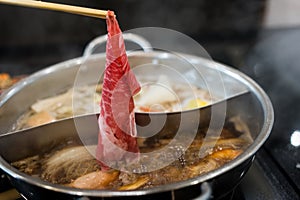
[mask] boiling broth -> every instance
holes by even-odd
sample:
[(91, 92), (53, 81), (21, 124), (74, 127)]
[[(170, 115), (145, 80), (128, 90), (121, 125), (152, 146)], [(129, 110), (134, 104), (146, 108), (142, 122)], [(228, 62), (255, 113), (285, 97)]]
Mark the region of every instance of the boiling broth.
[[(213, 134), (206, 136), (206, 130), (200, 130), (190, 146), (185, 151), (180, 141), (175, 141), (174, 145), (168, 146), (173, 138), (161, 138), (157, 141), (153, 140), (149, 141), (146, 138), (139, 141), (139, 145), (141, 153), (140, 160), (127, 168), (125, 167), (122, 171), (112, 169), (103, 173), (96, 159), (90, 154), (88, 150), (95, 149), (96, 145), (84, 146), (77, 142), (72, 140), (64, 142), (45, 154), (41, 155), (37, 155), (12, 163), (12, 166), (23, 172), (28, 174), (56, 184), (61, 184), (70, 187), (89, 189), (131, 190), (148, 188), (185, 180), (204, 174), (210, 171), (215, 170), (239, 156), (252, 142), (249, 132), (240, 130), (237, 126), (235, 122), (231, 120), (226, 122), (226, 125), (219, 137)], [(167, 166), (160, 169), (148, 172), (148, 169), (161, 164), (160, 162), (168, 162), (173, 159), (174, 161)], [(165, 152), (155, 154), (151, 158), (144, 153), (153, 152), (162, 148), (166, 148)], [(83, 183), (87, 178), (94, 177), (95, 181), (91, 184), (87, 184)], [(202, 143), (205, 136), (206, 142)], [(101, 182), (96, 180), (101, 178)]]
[[(99, 103), (101, 99), (102, 84), (86, 86), (71, 88), (65, 92), (43, 99), (41, 99), (34, 103), (27, 112), (20, 116), (16, 123), (12, 126), (12, 131), (38, 126), (47, 123), (57, 120), (70, 117), (74, 115), (79, 115), (93, 113), (99, 113), (100, 110)], [(169, 89), (173, 91), (171, 95), (176, 95), (177, 98), (165, 97), (168, 90), (145, 85), (142, 89), (142, 92), (134, 97), (135, 105), (135, 112), (171, 112), (191, 109), (208, 105), (212, 100), (207, 90), (202, 89), (195, 86), (184, 84), (172, 84)], [(153, 96), (153, 94), (157, 94), (154, 100), (150, 100), (149, 96)], [(159, 95), (158, 92), (163, 92), (163, 95)], [(147, 79), (140, 81), (145, 83)]]

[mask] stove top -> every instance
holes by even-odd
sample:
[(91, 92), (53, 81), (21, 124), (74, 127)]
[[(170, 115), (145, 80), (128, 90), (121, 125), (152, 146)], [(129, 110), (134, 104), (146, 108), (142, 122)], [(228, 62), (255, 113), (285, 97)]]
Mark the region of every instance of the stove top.
[[(275, 117), (275, 120), (272, 132), (264, 147), (269, 156), (275, 164), (276, 169), (280, 170), (297, 193), (300, 194), (300, 134), (300, 103), (300, 89), (298, 80), (300, 75), (300, 55), (299, 57), (300, 47), (298, 41), (300, 41), (300, 29), (294, 28), (289, 29), (282, 29), (262, 32), (256, 44), (247, 57), (246, 64), (240, 69), (254, 79), (266, 92), (269, 96), (273, 104)], [(282, 183), (282, 188), (285, 189), (285, 184)], [(273, 167), (270, 166), (268, 171), (271, 171)]]

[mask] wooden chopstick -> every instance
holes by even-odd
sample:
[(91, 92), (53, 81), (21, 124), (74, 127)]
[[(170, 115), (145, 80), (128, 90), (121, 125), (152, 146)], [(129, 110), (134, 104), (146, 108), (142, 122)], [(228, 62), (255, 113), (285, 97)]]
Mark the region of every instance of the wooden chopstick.
[(35, 8), (52, 10), (65, 12), (75, 14), (105, 19), (108, 11), (82, 7), (62, 4), (52, 3), (39, 1), (29, 0), (0, 0), (0, 3), (14, 5), (29, 7)]

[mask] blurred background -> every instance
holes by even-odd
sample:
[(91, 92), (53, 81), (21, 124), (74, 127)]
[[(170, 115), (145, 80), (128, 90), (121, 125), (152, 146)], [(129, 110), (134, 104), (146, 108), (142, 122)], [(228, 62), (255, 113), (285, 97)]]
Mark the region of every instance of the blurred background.
[[(101, 9), (110, 9), (116, 11), (122, 31), (135, 28), (152, 26), (173, 29), (188, 35), (200, 43), (215, 60), (239, 68), (244, 65), (245, 58), (257, 42), (260, 34), (266, 30), (283, 29), (294, 27), (300, 24), (299, 12), (300, 6), (297, 0), (254, 0), (247, 2), (240, 0), (192, 0), (188, 1), (178, 0), (153, 0), (149, 1), (129, 0), (124, 1), (112, 0), (88, 0), (84, 1), (76, 0), (52, 0), (55, 2)], [(104, 20), (52, 11), (33, 9), (0, 4), (0, 71), (10, 73), (14, 75), (31, 73), (37, 70), (52, 64), (80, 56), (86, 44), (94, 38), (107, 32)]]
[[(177, 30), (191, 37), (200, 43), (208, 52), (214, 60), (224, 63), (240, 70), (252, 78), (267, 92), (274, 106), (275, 118), (274, 128), (269, 139), (257, 156), (259, 164), (254, 174), (262, 173), (260, 177), (252, 176), (246, 180), (250, 183), (254, 183), (248, 190), (250, 195), (259, 195), (249, 199), (299, 199), (300, 187), (300, 155), (299, 151), (300, 139), (300, 89), (299, 85), (300, 67), (300, 0), (253, 0), (249, 1), (239, 0), (153, 0), (149, 1), (131, 0), (62, 0), (58, 1), (54, 0), (50, 2), (56, 2), (102, 9), (110, 9), (116, 12), (122, 31), (135, 28), (153, 26)], [(97, 19), (58, 12), (17, 7), (5, 5), (0, 5), (0, 73), (6, 72), (12, 75), (30, 74), (38, 70), (62, 61), (81, 56), (84, 48), (93, 38), (106, 33), (105, 21)]]
[[(256, 0), (246, 3), (242, 0), (225, 0), (221, 1), (213, 0), (192, 0), (188, 1), (178, 0), (153, 0), (149, 1), (129, 0), (124, 1), (114, 0), (89, 0), (85, 1), (75, 0), (50, 1), (55, 2), (101, 9), (110, 9), (116, 12), (122, 31), (135, 28), (142, 27), (162, 27), (176, 30), (186, 34), (196, 40), (207, 49), (207, 51), (217, 60), (232, 65), (238, 66), (240, 61), (252, 44), (263, 24), (267, 4), (265, 0)], [(4, 5), (0, 5), (0, 69), (14, 74), (30, 73), (46, 66), (72, 58), (80, 56), (85, 46), (89, 41), (98, 36), (106, 33), (106, 26), (104, 20), (51, 11), (41, 10)]]

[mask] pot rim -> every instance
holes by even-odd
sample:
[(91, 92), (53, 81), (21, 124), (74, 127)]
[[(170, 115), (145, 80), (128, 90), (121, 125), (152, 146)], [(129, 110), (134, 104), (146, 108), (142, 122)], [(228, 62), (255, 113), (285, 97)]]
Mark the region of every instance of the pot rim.
[[(21, 172), (14, 168), (0, 156), (0, 168), (11, 176), (15, 178), (39, 187), (58, 192), (79, 196), (100, 196), (104, 197), (121, 196), (133, 196), (144, 195), (174, 190), (201, 183), (202, 182), (208, 181), (236, 167), (254, 155), (267, 139), (269, 137), (274, 121), (274, 113), (271, 101), (267, 95), (259, 85), (246, 75), (239, 71), (223, 64), (193, 55), (179, 54), (189, 59), (189, 62), (194, 63), (199, 61), (205, 65), (214, 65), (215, 68), (221, 72), (225, 72), (244, 84), (248, 87), (251, 92), (255, 94), (261, 104), (264, 115), (264, 123), (258, 135), (245, 151), (235, 159), (217, 169), (204, 174), (187, 180), (155, 187), (147, 189), (127, 191), (107, 190), (92, 190), (72, 188), (44, 181)], [(48, 67), (33, 74), (22, 80), (6, 91), (0, 96), (0, 107), (16, 93), (29, 84), (34, 82), (35, 80), (62, 68), (67, 68), (72, 67), (76, 64), (83, 64), (87, 58), (79, 57), (73, 59), (58, 63), (52, 66)], [(140, 56), (159, 59), (169, 58), (174, 55), (169, 53), (156, 51), (150, 52), (137, 51), (129, 53), (128, 57), (138, 57)], [(105, 57), (105, 53), (91, 55), (88, 61), (92, 61), (100, 58)]]

